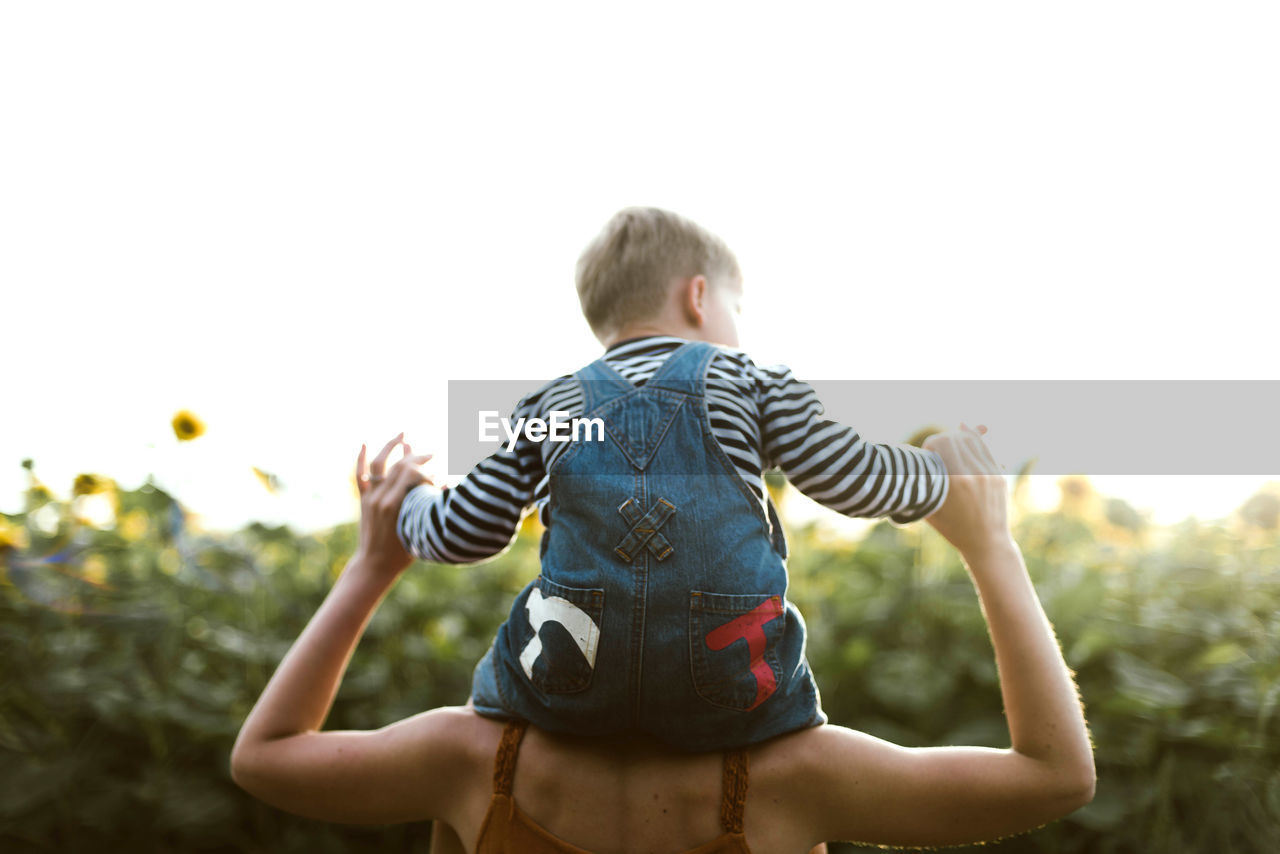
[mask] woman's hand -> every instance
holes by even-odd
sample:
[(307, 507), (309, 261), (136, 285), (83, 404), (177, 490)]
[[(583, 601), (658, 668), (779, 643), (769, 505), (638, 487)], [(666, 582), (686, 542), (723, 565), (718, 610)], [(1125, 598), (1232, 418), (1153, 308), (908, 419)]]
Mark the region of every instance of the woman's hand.
[(1012, 539), (1008, 519), (1008, 485), (1001, 466), (997, 463), (983, 438), (987, 428), (982, 424), (975, 430), (961, 423), (959, 430), (930, 435), (923, 444), (923, 448), (939, 453), (947, 468), (949, 481), (947, 498), (938, 510), (926, 517), (927, 521), (967, 558), (980, 554), (994, 547), (1006, 547)]
[[(380, 575), (394, 580), (414, 559), (403, 547), (396, 530), (398, 516), (402, 501), (410, 490), (422, 483), (434, 484), (433, 479), (422, 472), (418, 466), (432, 458), (430, 454), (412, 456), (409, 444), (403, 440), (402, 432), (386, 444), (379, 454), (366, 466), (366, 446), (362, 444), (357, 461), (356, 481), (361, 501), (361, 518), (356, 556), (362, 564), (375, 568)], [(404, 445), (403, 457), (386, 471), (387, 458), (397, 445)]]

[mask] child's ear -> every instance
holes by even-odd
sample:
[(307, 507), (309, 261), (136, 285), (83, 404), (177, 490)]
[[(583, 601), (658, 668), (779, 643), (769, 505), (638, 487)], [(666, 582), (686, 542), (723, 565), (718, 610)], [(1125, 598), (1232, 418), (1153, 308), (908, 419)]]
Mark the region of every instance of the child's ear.
[(695, 326), (701, 326), (705, 318), (705, 304), (708, 281), (704, 275), (698, 274), (683, 282), (681, 286), (683, 292), (682, 307), (691, 324)]

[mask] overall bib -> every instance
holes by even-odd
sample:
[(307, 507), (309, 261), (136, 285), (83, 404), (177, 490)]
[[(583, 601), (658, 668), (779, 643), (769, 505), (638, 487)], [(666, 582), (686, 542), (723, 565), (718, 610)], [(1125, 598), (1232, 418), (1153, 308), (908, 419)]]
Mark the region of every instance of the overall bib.
[(522, 718), (549, 731), (603, 736), (640, 728), (686, 751), (723, 750), (827, 722), (805, 655), (806, 628), (798, 610), (787, 600), (786, 541), (771, 500), (767, 512), (723, 451), (711, 428), (705, 396), (705, 374), (717, 348), (694, 340), (678, 347), (643, 386), (633, 386), (601, 358), (576, 373), (583, 395), (583, 419), (601, 419), (604, 433), (587, 424), (549, 468), (550, 523), (541, 540), (541, 574), (518, 595), (508, 618), (474, 673), (472, 702), (479, 713), (498, 718)]

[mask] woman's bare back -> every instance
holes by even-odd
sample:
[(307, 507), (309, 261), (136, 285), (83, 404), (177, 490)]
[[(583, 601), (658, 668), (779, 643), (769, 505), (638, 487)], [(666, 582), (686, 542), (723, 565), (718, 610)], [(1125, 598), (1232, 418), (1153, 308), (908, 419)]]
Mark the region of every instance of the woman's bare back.
[[(530, 727), (520, 747), (513, 784), (513, 797), (522, 812), (565, 842), (601, 854), (684, 852), (710, 842), (724, 832), (721, 822), (723, 753), (691, 754), (673, 749), (649, 737), (594, 739), (560, 736)], [(794, 764), (784, 749), (791, 737), (784, 736), (750, 751), (747, 799), (744, 812), (744, 832), (753, 853), (794, 852), (799, 830), (781, 815), (786, 796), (776, 784)], [(488, 808), (492, 786), (473, 783), (468, 787), (478, 795), (468, 798), (454, 834), (437, 831), (441, 851), (472, 851)], [(494, 758), (505, 725), (473, 714), (471, 721), (459, 721), (460, 735), (473, 744), (472, 772), (491, 781)]]

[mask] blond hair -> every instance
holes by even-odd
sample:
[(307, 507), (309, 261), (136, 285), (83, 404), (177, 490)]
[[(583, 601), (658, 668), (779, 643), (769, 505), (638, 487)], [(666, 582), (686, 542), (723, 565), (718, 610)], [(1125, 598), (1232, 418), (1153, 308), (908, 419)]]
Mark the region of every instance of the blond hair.
[(717, 284), (724, 277), (741, 278), (737, 259), (721, 239), (690, 220), (672, 212), (652, 207), (628, 207), (616, 213), (580, 255), (576, 270), (576, 286), (583, 313), (593, 332), (598, 336), (612, 335), (629, 323), (650, 320), (662, 312), (672, 281), (701, 274)]

